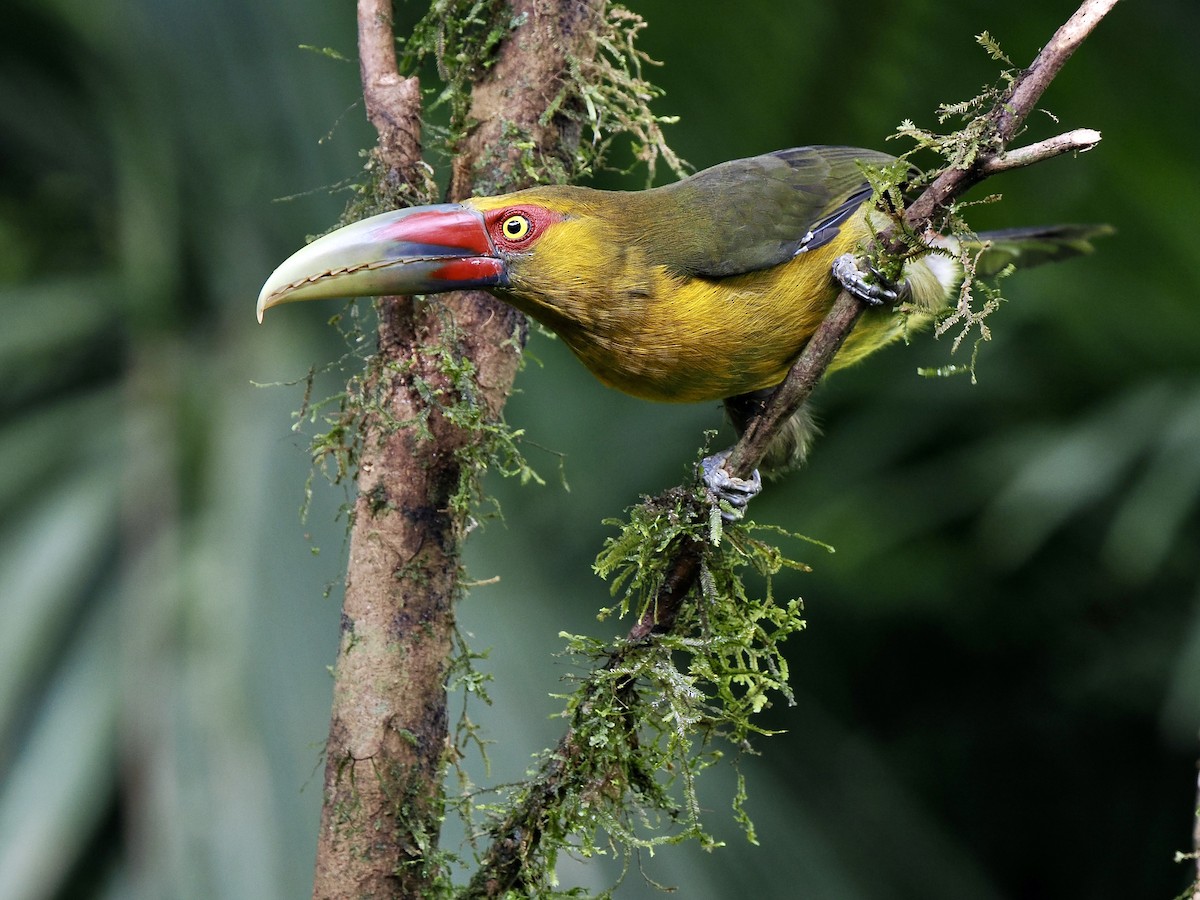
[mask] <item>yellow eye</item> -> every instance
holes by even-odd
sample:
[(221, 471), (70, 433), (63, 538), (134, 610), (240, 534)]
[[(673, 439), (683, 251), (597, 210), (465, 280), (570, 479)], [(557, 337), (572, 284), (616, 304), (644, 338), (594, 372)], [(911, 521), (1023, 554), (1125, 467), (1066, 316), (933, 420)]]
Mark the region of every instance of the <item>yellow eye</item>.
[(527, 237), (530, 233), (532, 226), (530, 221), (526, 216), (519, 214), (513, 214), (506, 218), (501, 225), (501, 230), (505, 238), (512, 241), (518, 241)]

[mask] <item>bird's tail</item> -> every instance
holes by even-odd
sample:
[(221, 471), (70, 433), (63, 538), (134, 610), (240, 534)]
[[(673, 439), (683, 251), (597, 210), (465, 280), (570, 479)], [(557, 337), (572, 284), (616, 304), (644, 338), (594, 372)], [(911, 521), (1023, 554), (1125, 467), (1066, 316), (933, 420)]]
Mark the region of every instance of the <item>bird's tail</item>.
[(979, 233), (977, 241), (970, 245), (984, 248), (976, 264), (976, 274), (985, 277), (995, 275), (1011, 264), (1022, 269), (1050, 262), (1055, 262), (1094, 252), (1092, 240), (1115, 233), (1113, 227), (1105, 224), (1065, 225), (1006, 229)]
[[(966, 242), (955, 236), (936, 236), (929, 243), (938, 250), (912, 261), (906, 266), (903, 278), (915, 307), (929, 317), (957, 299), (965, 275), (963, 261), (974, 257), (974, 274), (979, 277), (992, 277), (1011, 265), (1021, 269), (1046, 263), (1059, 261), (1094, 252), (1092, 240), (1114, 233), (1111, 225), (1064, 225), (1017, 228), (983, 232)], [(910, 330), (921, 323), (910, 319), (906, 326)]]
[[(1011, 265), (1021, 269), (1092, 253), (1094, 239), (1112, 234), (1115, 230), (1107, 224), (1094, 225), (1065, 225), (1018, 228), (982, 232), (964, 243), (958, 236), (937, 236), (929, 243), (942, 251), (928, 254), (910, 263), (905, 269), (904, 278), (916, 307), (930, 316), (957, 299), (965, 275), (963, 259), (974, 258), (974, 274), (978, 277), (992, 277)], [(909, 319), (908, 330), (921, 323)]]

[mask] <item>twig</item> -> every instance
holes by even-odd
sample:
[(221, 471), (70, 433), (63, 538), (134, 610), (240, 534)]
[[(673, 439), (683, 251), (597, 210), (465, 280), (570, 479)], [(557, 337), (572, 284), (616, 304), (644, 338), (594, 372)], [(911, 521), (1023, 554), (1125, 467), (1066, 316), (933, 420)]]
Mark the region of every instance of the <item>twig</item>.
[(993, 138), (996, 149), (993, 154), (981, 156), (974, 166), (965, 169), (947, 168), (908, 208), (905, 219), (911, 224), (931, 221), (939, 210), (947, 208), (951, 200), (985, 177), (982, 167), (990, 156), (999, 155), (1014, 138), (1053, 78), (1099, 21), (1115, 6), (1118, 0), (1084, 0), (1080, 7), (1055, 34), (1027, 69), (1016, 78), (1005, 98), (995, 106), (991, 114), (994, 125)]
[(1014, 138), (1024, 121), (1033, 110), (1049, 84), (1090, 33), (1115, 6), (1118, 0), (1085, 0), (1071, 17), (1055, 33), (1030, 66), (1014, 83), (1007, 101), (996, 107), (996, 135), (1003, 146)]
[(387, 168), (389, 174), (408, 184), (417, 184), (416, 172), (421, 159), (421, 111), (419, 79), (415, 76), (403, 79), (398, 72), (393, 27), (392, 0), (358, 0), (357, 15), (360, 74), (367, 116), (380, 137), (375, 152)]
[(1090, 129), (1078, 129), (1017, 149), (990, 156), (981, 162), (982, 173), (986, 178), (1010, 170), (1027, 166), (1068, 153), (1081, 153), (1093, 149), (1101, 139), (1100, 132)]

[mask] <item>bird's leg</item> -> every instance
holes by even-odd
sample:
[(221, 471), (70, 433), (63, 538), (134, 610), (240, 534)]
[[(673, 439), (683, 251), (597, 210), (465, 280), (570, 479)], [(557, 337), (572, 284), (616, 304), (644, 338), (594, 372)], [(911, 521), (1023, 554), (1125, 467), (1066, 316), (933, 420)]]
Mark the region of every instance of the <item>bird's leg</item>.
[[(806, 402), (785, 422), (777, 430), (760, 465), (760, 471), (769, 478), (783, 473), (800, 465), (806, 457), (812, 441), (820, 433), (813, 417), (810, 404)], [(776, 388), (768, 388), (726, 398), (723, 402), (727, 414), (740, 438), (752, 420), (763, 412)]]
[[(769, 477), (780, 474), (801, 464), (806, 456), (810, 443), (820, 432), (814, 421), (809, 404), (805, 403), (782, 425), (770, 444), (760, 468)], [(723, 517), (729, 522), (741, 517), (749, 500), (761, 490), (761, 474), (757, 469), (750, 480), (734, 479), (722, 468), (731, 451), (727, 450), (701, 460), (701, 477), (716, 502), (726, 501), (737, 514), (723, 513)], [(776, 388), (768, 388), (726, 398), (723, 402), (727, 413), (740, 438), (753, 419), (762, 413)]]
[(701, 477), (715, 503), (726, 502), (730, 508), (721, 510), (722, 519), (732, 522), (741, 519), (750, 500), (761, 491), (762, 483), (758, 470), (754, 471), (751, 479), (735, 478), (724, 469), (724, 465), (730, 455), (731, 449), (703, 458), (700, 465)]
[(832, 265), (832, 275), (844, 289), (868, 305), (875, 306), (903, 301), (911, 295), (911, 288), (907, 281), (899, 284), (889, 279), (876, 268), (868, 263), (866, 273), (859, 267), (858, 260), (853, 254), (847, 253), (837, 258)]

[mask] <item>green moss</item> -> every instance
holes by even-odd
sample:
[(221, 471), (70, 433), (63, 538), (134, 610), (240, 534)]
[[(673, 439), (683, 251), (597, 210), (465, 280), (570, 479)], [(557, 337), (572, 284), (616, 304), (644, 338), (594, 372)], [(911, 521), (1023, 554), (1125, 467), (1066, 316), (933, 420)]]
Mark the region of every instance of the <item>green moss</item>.
[(450, 155), (470, 126), (469, 115), (472, 87), (493, 64), (495, 54), (504, 39), (522, 20), (513, 15), (506, 0), (434, 0), (429, 11), (417, 24), (409, 36), (398, 40), (401, 50), (399, 64), (402, 71), (415, 72), (422, 60), (433, 59), (441, 84), (428, 107), (431, 112), (445, 106), (449, 112), (449, 127), (431, 130)]
[(604, 165), (609, 149), (618, 137), (630, 139), (633, 158), (647, 168), (647, 187), (653, 182), (658, 161), (663, 161), (678, 177), (687, 174), (689, 166), (670, 149), (661, 127), (678, 121), (677, 117), (655, 115), (649, 103), (662, 96), (662, 91), (644, 76), (643, 66), (661, 64), (636, 47), (637, 36), (648, 25), (640, 16), (617, 4), (609, 4), (596, 36), (597, 52), (586, 59), (568, 59), (568, 77), (564, 90), (549, 104), (545, 117), (563, 111), (582, 125), (588, 132), (577, 151), (576, 168), (580, 175)]
[[(756, 535), (785, 532), (745, 522), (714, 527), (711, 505), (700, 489), (677, 488), (634, 507), (596, 559), (596, 572), (609, 580), (617, 604), (601, 613), (641, 619), (658, 597), (675, 556), (686, 542), (700, 547), (701, 572), (670, 633), (637, 640), (600, 641), (587, 636), (564, 634), (568, 652), (592, 669), (564, 699), (563, 717), (569, 724), (566, 740), (543, 755), (537, 771), (506, 800), (488, 807), (493, 813), (492, 840), (510, 847), (509, 871), (517, 870), (522, 894), (543, 897), (582, 896), (582, 891), (558, 892), (554, 872), (560, 853), (587, 858), (599, 854), (612, 855), (632, 866), (640, 852), (692, 840), (707, 850), (721, 846), (706, 827), (696, 783), (703, 770), (728, 757), (735, 766), (754, 736), (767, 733), (754, 719), (774, 702), (792, 702), (783, 642), (804, 627), (799, 598), (776, 602), (771, 579), (783, 568), (808, 569)], [(757, 840), (745, 807), (746, 786), (739, 772), (731, 807), (748, 840)], [(761, 591), (748, 591), (742, 576), (749, 571), (762, 581)]]
[(939, 105), (937, 112), (938, 125), (943, 125), (952, 120), (962, 123), (959, 129), (944, 133), (919, 128), (910, 120), (904, 120), (893, 137), (903, 137), (913, 140), (919, 149), (931, 150), (941, 156), (944, 164), (933, 170), (934, 174), (942, 168), (965, 169), (973, 165), (982, 153), (996, 150), (991, 110), (998, 107), (1013, 83), (1017, 73), (994, 39), (986, 31), (975, 38), (993, 60), (1002, 61), (1011, 67), (1001, 71), (994, 83), (984, 86), (976, 96), (964, 101)]

